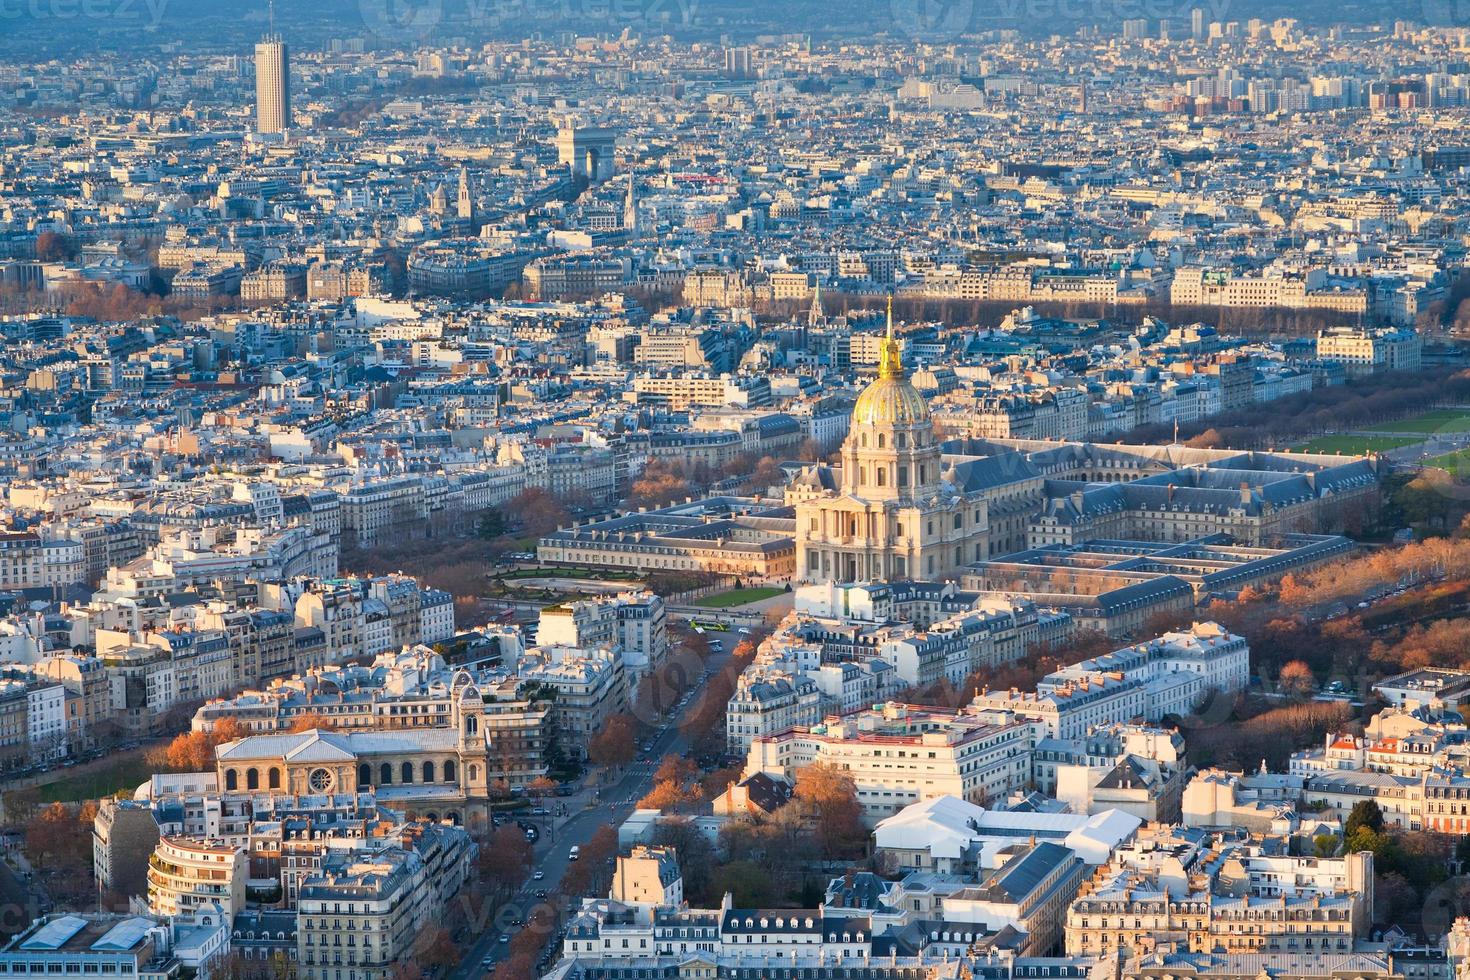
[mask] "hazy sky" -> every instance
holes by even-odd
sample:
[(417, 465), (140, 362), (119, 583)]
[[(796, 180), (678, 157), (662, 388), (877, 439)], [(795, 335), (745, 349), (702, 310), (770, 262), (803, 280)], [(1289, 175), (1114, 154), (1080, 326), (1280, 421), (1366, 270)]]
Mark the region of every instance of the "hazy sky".
[[(1204, 6), (1211, 21), (1293, 16), (1307, 23), (1390, 24), (1396, 18), (1451, 24), (1470, 16), (1470, 0), (1422, 0), (1366, 2), (1251, 0), (309, 0), (281, 0), (276, 9), (277, 27), (300, 47), (317, 47), (333, 37), (364, 37), (386, 46), (416, 47), (423, 42), (520, 38), (536, 33), (616, 34), (625, 29), (644, 35), (672, 34), (685, 39), (751, 38), (763, 33), (810, 33), (819, 40), (879, 36), (945, 41), (966, 33), (1013, 29), (1033, 37), (1095, 24), (1103, 34), (1116, 34), (1123, 20), (1139, 17), (1187, 24), (1192, 6)], [(166, 56), (171, 45), (198, 51), (245, 50), (267, 27), (266, 3), (253, 0), (0, 0), (0, 57), (24, 64), (93, 49)]]

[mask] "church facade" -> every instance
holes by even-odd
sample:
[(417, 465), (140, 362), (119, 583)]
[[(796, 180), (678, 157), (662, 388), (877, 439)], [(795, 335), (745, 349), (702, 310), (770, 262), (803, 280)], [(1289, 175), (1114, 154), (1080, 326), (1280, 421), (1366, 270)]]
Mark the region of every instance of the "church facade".
[(878, 376), (862, 393), (854, 406), (849, 434), (842, 448), (840, 474), (822, 474), (816, 466), (797, 478), (798, 483), (825, 489), (796, 500), (797, 579), (808, 582), (853, 582), (916, 579), (935, 580), (952, 577), (963, 564), (989, 559), (989, 527), (987, 503), (981, 494), (960, 490), (949, 480), (926, 399), (909, 382), (893, 332), (890, 307), (888, 330), (881, 349)]
[[(378, 803), (403, 811), (409, 819), (447, 820), (476, 829), (486, 826), (491, 801), (547, 775), (544, 751), (547, 706), (528, 713), (525, 702), (488, 702), (468, 673), (460, 671), (451, 686), (449, 724), (339, 731), (323, 730), (250, 735), (217, 747), (216, 774), (221, 792), (309, 795), (374, 794)], [(407, 711), (422, 706), (408, 703), (398, 706)]]

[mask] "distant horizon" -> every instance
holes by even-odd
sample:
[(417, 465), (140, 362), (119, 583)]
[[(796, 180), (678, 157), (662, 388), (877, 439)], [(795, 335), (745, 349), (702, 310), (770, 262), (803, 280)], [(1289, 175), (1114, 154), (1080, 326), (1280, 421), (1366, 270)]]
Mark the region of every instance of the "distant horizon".
[[(1465, 27), (1467, 19), (1453, 0), (1423, 0), (1414, 4), (1309, 2), (1291, 5), (1253, 0), (990, 0), (860, 0), (838, 5), (820, 0), (752, 0), (486, 0), (327, 0), (311, 4), (277, 4), (274, 31), (301, 53), (325, 49), (333, 41), (360, 40), (371, 49), (411, 51), (424, 47), (475, 46), (539, 38), (551, 42), (562, 36), (670, 36), (682, 42), (756, 42), (808, 35), (815, 44), (870, 40), (912, 45), (960, 45), (1011, 31), (1027, 40), (1093, 28), (1101, 38), (1118, 35), (1125, 20), (1143, 18), (1155, 32), (1161, 18), (1183, 28), (1196, 6), (1211, 20), (1244, 22), (1289, 17), (1309, 27), (1392, 28), (1397, 20), (1447, 27)], [(271, 32), (267, 3), (228, 0), (13, 0), (0, 0), (0, 61), (34, 65), (84, 52), (147, 56), (175, 54), (248, 54), (255, 41)]]

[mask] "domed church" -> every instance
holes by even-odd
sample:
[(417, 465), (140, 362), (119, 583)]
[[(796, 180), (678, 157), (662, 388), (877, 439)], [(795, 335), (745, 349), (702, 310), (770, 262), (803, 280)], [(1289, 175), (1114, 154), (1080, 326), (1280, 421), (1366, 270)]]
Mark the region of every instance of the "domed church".
[(977, 493), (965, 493), (948, 481), (927, 402), (908, 379), (894, 334), (890, 299), (886, 337), (881, 348), (878, 375), (861, 394), (854, 407), (848, 436), (842, 447), (840, 473), (820, 474), (817, 466), (797, 478), (811, 485), (831, 487), (796, 503), (797, 578), (810, 582), (935, 580), (953, 576), (960, 566), (988, 558), (989, 527), (986, 501)]

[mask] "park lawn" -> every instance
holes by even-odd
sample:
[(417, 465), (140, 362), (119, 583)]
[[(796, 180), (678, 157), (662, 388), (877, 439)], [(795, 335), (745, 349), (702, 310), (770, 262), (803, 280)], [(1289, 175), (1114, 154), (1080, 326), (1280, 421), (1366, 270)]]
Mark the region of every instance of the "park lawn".
[(1465, 480), (1470, 479), (1470, 449), (1463, 449), (1427, 460), (1424, 465), (1446, 470), (1453, 477), (1459, 480)]
[(84, 801), (112, 796), (125, 790), (129, 797), (138, 786), (149, 779), (155, 770), (144, 759), (142, 751), (117, 756), (82, 772), (71, 773), (56, 782), (36, 787), (31, 791), (40, 803)]
[(1377, 431), (1430, 434), (1437, 433), (1458, 433), (1470, 431), (1470, 412), (1462, 409), (1439, 409), (1410, 419), (1373, 425)]
[(702, 597), (696, 600), (695, 605), (707, 608), (730, 608), (771, 598), (783, 594), (785, 590), (780, 588), (760, 587), (752, 587), (733, 590)]
[(1296, 447), (1296, 451), (1325, 454), (1362, 454), (1368, 452), (1384, 452), (1423, 442), (1419, 436), (1370, 436), (1330, 435), (1316, 438), (1300, 446)]
[(604, 581), (623, 581), (637, 578), (636, 573), (612, 569), (575, 568), (561, 567), (546, 567), (548, 568), (519, 569), (499, 574), (491, 573), (492, 577), (510, 580), (525, 578), (562, 578)]

